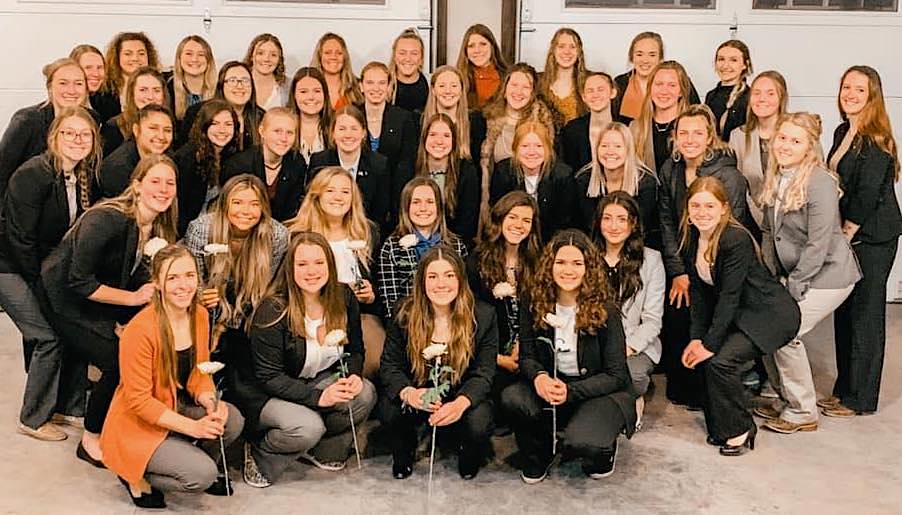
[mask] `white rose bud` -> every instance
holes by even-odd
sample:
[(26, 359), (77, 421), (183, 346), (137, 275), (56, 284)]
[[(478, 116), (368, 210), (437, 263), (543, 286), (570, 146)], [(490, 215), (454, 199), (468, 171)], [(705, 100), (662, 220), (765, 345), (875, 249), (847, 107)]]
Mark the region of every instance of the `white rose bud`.
[(446, 353), (447, 349), (447, 344), (433, 343), (424, 349), (422, 353), (423, 357), (428, 361), (430, 361)]
[(225, 364), (220, 362), (214, 361), (205, 361), (207, 362), (198, 363), (197, 367), (203, 374), (208, 375), (212, 375), (221, 370), (225, 367)]
[(551, 313), (547, 313), (542, 319), (550, 326), (556, 329), (560, 329), (564, 327), (565, 323), (564, 319), (556, 315)]
[(516, 289), (510, 283), (506, 282), (500, 282), (494, 286), (492, 291), (493, 295), (496, 299), (501, 299), (507, 297), (513, 297), (516, 293)]
[(341, 346), (346, 339), (346, 332), (340, 329), (336, 329), (327, 333), (324, 339), (324, 344), (327, 346)]
[(402, 248), (407, 249), (416, 245), (418, 240), (414, 234), (408, 234), (400, 238), (399, 243)]
[(209, 243), (202, 248), (205, 254), (215, 255), (216, 254), (229, 253), (229, 246), (225, 244), (217, 243)]
[(164, 239), (160, 237), (154, 237), (148, 241), (145, 245), (143, 249), (143, 253), (151, 259), (155, 256), (157, 252), (158, 252), (170, 244)]

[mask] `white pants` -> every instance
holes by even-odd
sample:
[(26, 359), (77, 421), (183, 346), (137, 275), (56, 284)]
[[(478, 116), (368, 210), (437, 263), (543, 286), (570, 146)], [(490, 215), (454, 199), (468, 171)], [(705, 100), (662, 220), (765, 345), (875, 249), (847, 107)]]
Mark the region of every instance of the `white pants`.
[(839, 289), (809, 289), (800, 303), (801, 323), (797, 337), (774, 353), (773, 358), (779, 377), (778, 391), (786, 404), (780, 417), (789, 422), (800, 424), (816, 422), (818, 418), (815, 388), (805, 346), (801, 339), (820, 322), (834, 311), (850, 294), (854, 285)]

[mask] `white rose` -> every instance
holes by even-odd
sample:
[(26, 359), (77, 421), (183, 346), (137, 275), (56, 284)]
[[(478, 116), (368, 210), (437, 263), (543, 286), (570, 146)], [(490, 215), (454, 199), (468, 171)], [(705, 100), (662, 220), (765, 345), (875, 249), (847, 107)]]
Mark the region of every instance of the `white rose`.
[(433, 343), (424, 349), (422, 352), (423, 357), (428, 361), (430, 361), (446, 353), (447, 349), (447, 344)]
[(348, 249), (354, 251), (364, 250), (367, 246), (366, 241), (362, 240), (352, 240), (348, 242)]
[(154, 237), (148, 241), (145, 245), (143, 249), (143, 253), (151, 259), (155, 256), (157, 252), (158, 252), (170, 244), (164, 239), (160, 237)]
[(197, 368), (204, 374), (208, 375), (212, 375), (221, 370), (225, 367), (225, 364), (220, 362), (214, 361), (205, 361), (207, 362), (198, 363)]
[(512, 297), (516, 295), (516, 290), (513, 285), (507, 282), (500, 282), (493, 287), (492, 293), (495, 298), (500, 299), (507, 297)]
[(402, 248), (407, 249), (417, 244), (418, 238), (413, 234), (408, 234), (400, 238), (399, 244)]
[(203, 247), (203, 253), (213, 255), (217, 254), (228, 253), (229, 251), (229, 246), (225, 244), (217, 243), (209, 243)]
[(327, 346), (341, 346), (346, 339), (346, 332), (340, 329), (336, 329), (327, 333), (324, 339), (324, 344)]
[(565, 323), (564, 319), (556, 315), (551, 313), (547, 313), (542, 319), (550, 326), (556, 329), (560, 329), (564, 327)]

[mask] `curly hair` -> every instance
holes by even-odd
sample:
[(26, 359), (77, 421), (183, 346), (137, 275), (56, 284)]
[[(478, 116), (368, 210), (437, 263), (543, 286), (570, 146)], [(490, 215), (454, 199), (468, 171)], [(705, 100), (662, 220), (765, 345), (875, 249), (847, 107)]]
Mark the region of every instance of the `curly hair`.
[(105, 61), (106, 71), (106, 78), (109, 85), (109, 90), (118, 93), (125, 87), (127, 78), (120, 65), (120, 53), (125, 42), (132, 41), (139, 41), (144, 45), (147, 55), (147, 66), (154, 69), (159, 69), (159, 59), (157, 51), (154, 45), (148, 36), (143, 32), (120, 32), (111, 40), (106, 49)]
[(596, 335), (598, 329), (605, 326), (608, 315), (605, 305), (610, 301), (609, 287), (602, 261), (603, 257), (598, 249), (584, 233), (575, 229), (567, 229), (559, 232), (546, 244), (540, 258), (536, 272), (528, 282), (529, 308), (533, 318), (533, 323), (536, 329), (551, 329), (543, 317), (549, 313), (554, 313), (558, 295), (558, 287), (553, 276), (554, 262), (561, 247), (574, 246), (583, 254), (585, 271), (577, 296), (576, 330)]
[(477, 264), (477, 271), (480, 279), (490, 292), (497, 283), (508, 281), (505, 262), (505, 254), (507, 242), (502, 233), (503, 222), (512, 209), (523, 206), (532, 209), (533, 217), (529, 235), (518, 245), (518, 268), (516, 272), (518, 293), (525, 290), (525, 279), (534, 276), (541, 248), (541, 233), (538, 215), (539, 211), (537, 201), (523, 190), (515, 190), (501, 197), (492, 208), (489, 221), (477, 247), (477, 252), (480, 257)]
[[(210, 184), (219, 185), (220, 179), (221, 165), (224, 157), (230, 156), (237, 151), (240, 125), (238, 115), (227, 101), (220, 99), (212, 99), (203, 103), (190, 130), (189, 141), (196, 148), (194, 158), (201, 176)], [(234, 131), (232, 137), (222, 150), (218, 152), (206, 133), (212, 124), (214, 118), (222, 112), (228, 112), (231, 117)]]

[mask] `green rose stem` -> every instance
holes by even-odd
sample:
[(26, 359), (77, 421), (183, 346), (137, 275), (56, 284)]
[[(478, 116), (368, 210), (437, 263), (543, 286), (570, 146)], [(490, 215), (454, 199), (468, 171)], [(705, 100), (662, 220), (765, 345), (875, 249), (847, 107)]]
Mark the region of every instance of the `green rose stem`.
[[(351, 429), (358, 470), (362, 469), (362, 466), (359, 448), (355, 424), (353, 418), (353, 414), (350, 402), (347, 403), (347, 404)], [(344, 360), (344, 356), (343, 345), (339, 344), (339, 357), (340, 375), (342, 378), (346, 378), (348, 374), (348, 367)]]

